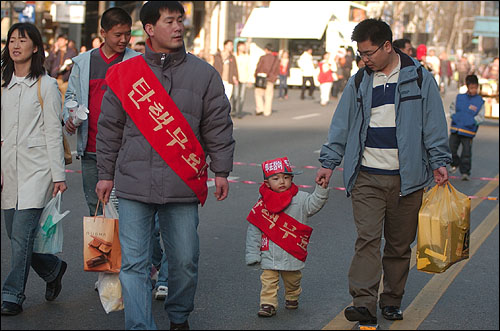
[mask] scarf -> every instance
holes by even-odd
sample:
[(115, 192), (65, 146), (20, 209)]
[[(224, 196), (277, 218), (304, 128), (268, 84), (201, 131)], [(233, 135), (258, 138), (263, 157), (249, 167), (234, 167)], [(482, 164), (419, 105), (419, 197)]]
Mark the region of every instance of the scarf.
[(298, 192), (298, 187), (293, 182), (289, 189), (283, 192), (277, 192), (273, 191), (263, 183), (259, 189), (259, 193), (261, 194), (262, 198), (267, 210), (271, 213), (276, 214), (284, 210), (290, 204), (292, 199)]

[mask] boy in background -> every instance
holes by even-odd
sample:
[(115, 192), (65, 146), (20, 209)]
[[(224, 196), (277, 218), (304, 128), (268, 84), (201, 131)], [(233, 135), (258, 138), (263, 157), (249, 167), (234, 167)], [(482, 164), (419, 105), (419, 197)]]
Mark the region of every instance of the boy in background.
[[(465, 80), (467, 88), (467, 92), (463, 94), (458, 94), (455, 101), (450, 106), (449, 112), (451, 119), (449, 143), (452, 154), (451, 173), (455, 173), (458, 167), (462, 176), (462, 180), (469, 180), (471, 169), (472, 147), (472, 141), (476, 134), (479, 126), (484, 121), (485, 115), (484, 99), (478, 94), (479, 86), (477, 75), (468, 75)], [(462, 145), (462, 150), (460, 156), (458, 154), (459, 145)]]

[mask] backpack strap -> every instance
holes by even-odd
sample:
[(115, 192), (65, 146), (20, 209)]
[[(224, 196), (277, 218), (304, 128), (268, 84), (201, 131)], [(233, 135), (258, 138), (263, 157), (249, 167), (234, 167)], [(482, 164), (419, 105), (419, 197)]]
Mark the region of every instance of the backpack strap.
[(38, 99), (43, 113), (43, 100), (41, 94), (41, 77), (39, 77), (37, 81), (37, 89)]
[(364, 73), (365, 71), (365, 67), (361, 67), (363, 68), (359, 69), (355, 75), (355, 80), (354, 78), (355, 83), (356, 93), (358, 90), (360, 85), (363, 78)]
[(419, 66), (417, 69), (418, 78), (417, 79), (417, 83), (420, 89), (422, 88), (423, 75), (422, 74), (422, 66)]

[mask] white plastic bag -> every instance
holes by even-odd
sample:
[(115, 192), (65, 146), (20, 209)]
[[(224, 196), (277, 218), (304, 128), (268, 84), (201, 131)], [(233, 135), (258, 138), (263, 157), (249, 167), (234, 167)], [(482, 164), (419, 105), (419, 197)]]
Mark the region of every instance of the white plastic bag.
[[(97, 287), (102, 305), (106, 313), (109, 314), (110, 312), (122, 310), (124, 309), (122, 294), (121, 284), (119, 278), (119, 273), (111, 273), (99, 272), (98, 278)], [(113, 202), (109, 201), (105, 206), (105, 213), (107, 217), (118, 219), (118, 213)]]
[(110, 312), (122, 310), (124, 309), (121, 284), (119, 278), (119, 273), (110, 273), (100, 272), (98, 278), (98, 283), (97, 287), (102, 305), (106, 313), (109, 314)]
[(71, 212), (68, 210), (61, 214), (61, 205), (62, 193), (59, 191), (56, 196), (49, 201), (42, 212), (39, 222), (34, 242), (33, 249), (33, 253), (52, 254), (56, 254), (62, 252), (63, 240), (63, 229), (61, 220)]
[(116, 209), (114, 201), (111, 200), (116, 200), (116, 197), (111, 196), (110, 199), (110, 200), (104, 207), (105, 209), (105, 213), (106, 217), (110, 218), (119, 219), (119, 217), (117, 209)]

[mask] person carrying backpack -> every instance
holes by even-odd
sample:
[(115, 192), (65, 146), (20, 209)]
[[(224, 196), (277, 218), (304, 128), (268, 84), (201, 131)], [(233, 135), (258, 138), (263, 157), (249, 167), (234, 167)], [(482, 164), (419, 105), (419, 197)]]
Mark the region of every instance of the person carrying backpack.
[[(316, 183), (320, 185), (329, 183), (333, 170), (344, 160), (344, 185), (348, 196), (352, 196), (353, 215), (358, 235), (355, 245), (355, 252), (349, 271), (349, 292), (353, 298), (353, 305), (345, 309), (344, 313), (347, 320), (367, 324), (377, 324), (377, 303), (385, 319), (400, 320), (404, 318), (400, 308), (409, 269), (411, 252), (410, 244), (414, 241), (417, 229), (418, 213), (422, 200), (423, 189), (431, 184), (433, 179), (439, 185), (444, 185), (448, 179), (446, 167), (452, 160), (448, 144), (446, 119), (438, 87), (431, 74), (417, 61), (392, 46), (392, 31), (387, 23), (374, 19), (368, 19), (359, 23), (353, 31), (352, 40), (357, 42), (358, 54), (366, 65), (360, 73), (350, 78), (332, 119), (327, 142), (322, 146), (319, 159), (321, 166), (317, 173)], [(382, 273), (384, 289), (379, 298), (378, 290)], [(382, 256), (380, 249), (382, 233), (385, 239), (385, 245)]]

